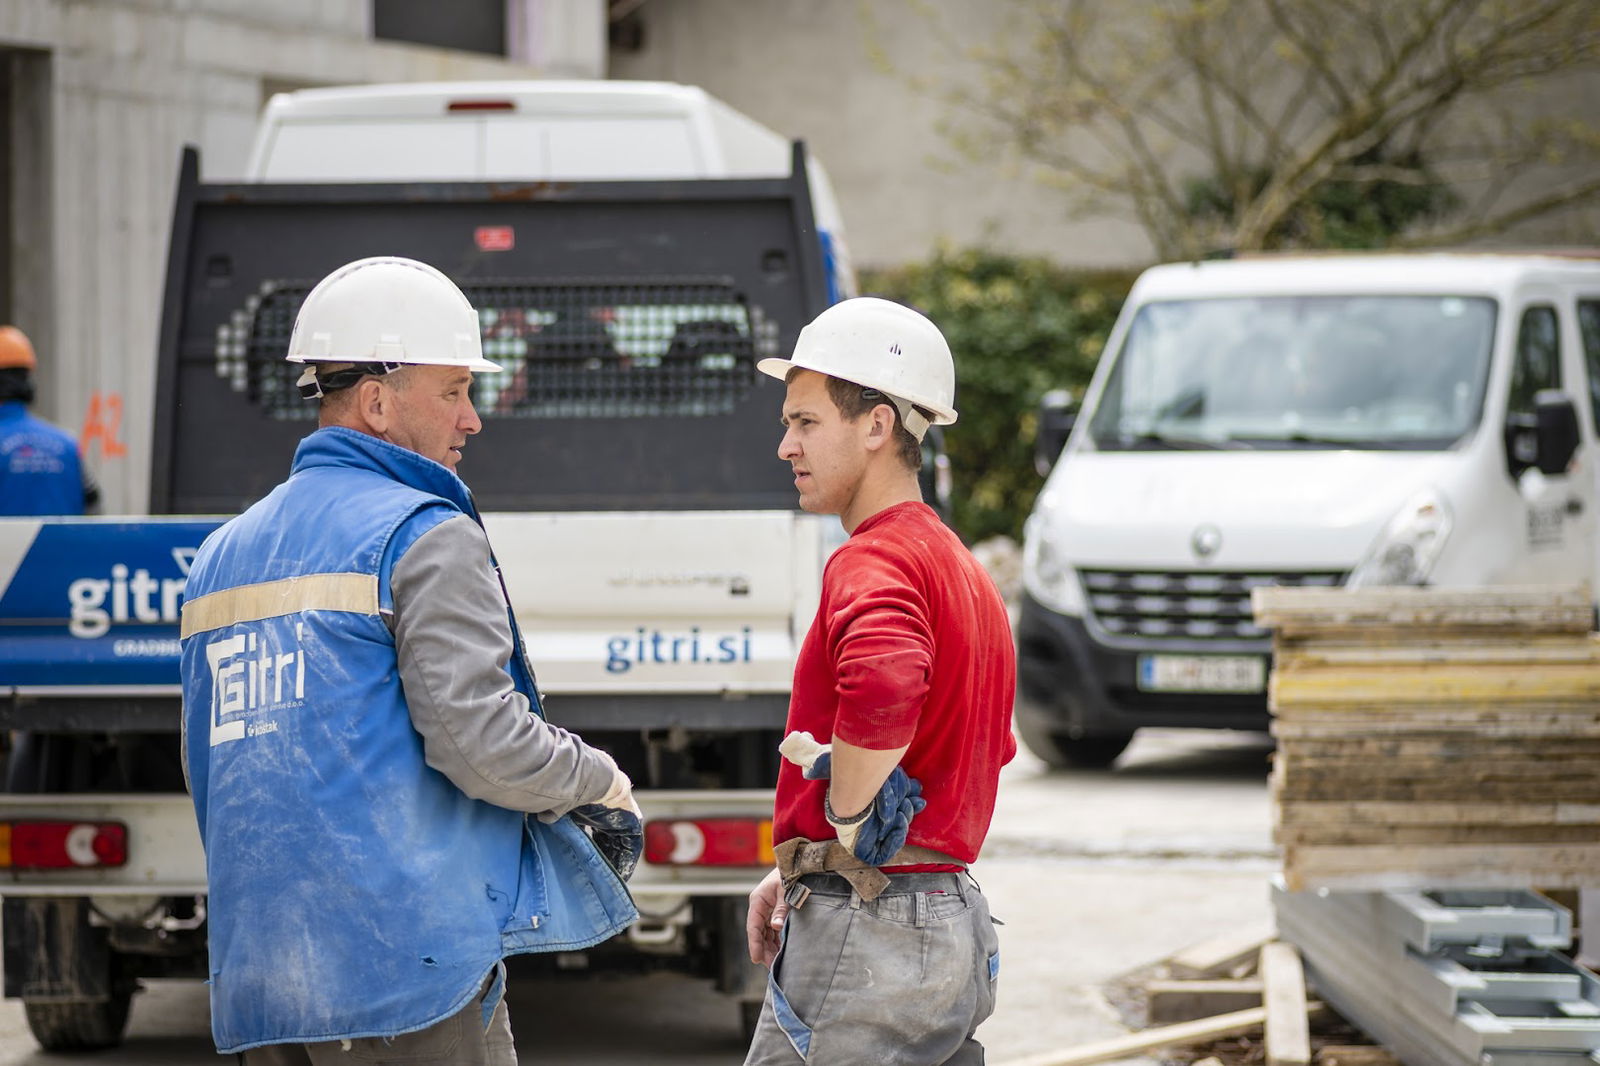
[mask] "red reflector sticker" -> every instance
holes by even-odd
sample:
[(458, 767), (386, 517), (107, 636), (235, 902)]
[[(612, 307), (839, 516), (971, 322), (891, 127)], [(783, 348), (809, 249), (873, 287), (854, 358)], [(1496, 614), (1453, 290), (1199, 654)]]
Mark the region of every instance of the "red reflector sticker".
[(12, 825), (11, 840), (12, 868), (54, 869), (123, 866), (127, 860), (127, 832), (124, 824), (112, 822), (17, 822)]
[(645, 829), (645, 858), (648, 862), (666, 865), (742, 866), (765, 866), (773, 863), (770, 820), (754, 819), (708, 819), (653, 820), (647, 823)]
[(514, 229), (509, 226), (487, 226), (476, 228), (475, 233), (475, 241), (479, 250), (488, 252), (507, 251), (514, 249)]

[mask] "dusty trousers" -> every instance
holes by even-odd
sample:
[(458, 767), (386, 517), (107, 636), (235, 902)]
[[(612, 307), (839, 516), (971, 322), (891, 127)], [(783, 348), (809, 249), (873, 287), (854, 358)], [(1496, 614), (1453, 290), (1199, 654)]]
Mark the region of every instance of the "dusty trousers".
[[(345, 1041), (268, 1045), (241, 1052), (238, 1059), (243, 1066), (432, 1066), (518, 1066), (504, 995), (504, 967), (496, 967), (477, 996), (457, 1013), (425, 1029), (390, 1038), (369, 1037)], [(487, 1020), (484, 1014), (492, 1002)]]
[(745, 1062), (747, 1066), (832, 1066), (867, 1063), (884, 1066), (971, 1066), (984, 1062), (983, 1048), (972, 1036), (978, 1025), (993, 1012), (999, 964), (998, 939), (985, 897), (963, 873), (914, 873), (891, 875), (891, 886), (874, 901), (863, 901), (838, 874), (811, 874), (798, 881), (811, 892), (785, 919), (780, 952), (773, 962), (762, 1012)]

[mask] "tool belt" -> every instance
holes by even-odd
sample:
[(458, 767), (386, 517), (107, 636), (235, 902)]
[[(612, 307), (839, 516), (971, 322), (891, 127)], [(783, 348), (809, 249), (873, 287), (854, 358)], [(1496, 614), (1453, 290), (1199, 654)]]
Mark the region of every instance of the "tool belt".
[[(875, 900), (890, 884), (890, 878), (880, 868), (865, 863), (845, 848), (838, 840), (813, 841), (797, 836), (774, 847), (776, 863), (790, 907), (800, 908), (809, 892), (797, 879), (807, 874), (834, 873), (844, 878), (865, 902)], [(935, 864), (966, 866), (963, 862), (937, 850), (908, 844), (891, 856), (884, 866)]]

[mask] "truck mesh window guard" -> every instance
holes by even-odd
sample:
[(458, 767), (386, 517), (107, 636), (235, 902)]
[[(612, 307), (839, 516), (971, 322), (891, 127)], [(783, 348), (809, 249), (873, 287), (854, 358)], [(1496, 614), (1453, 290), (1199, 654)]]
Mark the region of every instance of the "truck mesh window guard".
[[(473, 396), (483, 418), (585, 418), (651, 416), (713, 416), (729, 414), (754, 386), (756, 360), (777, 354), (778, 326), (723, 279), (650, 278), (644, 279), (561, 281), (491, 280), (463, 283), (462, 289), (479, 313), (485, 357), (503, 369), (474, 375)], [(295, 316), (315, 281), (268, 281), (216, 331), (215, 371), (273, 419), (313, 419), (317, 404), (302, 399), (294, 385), (303, 367), (285, 360)]]

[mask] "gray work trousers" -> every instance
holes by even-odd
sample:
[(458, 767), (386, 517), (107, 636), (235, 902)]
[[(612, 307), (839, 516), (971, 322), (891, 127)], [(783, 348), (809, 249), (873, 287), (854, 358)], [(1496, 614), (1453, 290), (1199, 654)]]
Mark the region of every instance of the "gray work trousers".
[(869, 1063), (879, 1066), (974, 1066), (984, 1061), (983, 1047), (972, 1037), (978, 1025), (993, 1012), (999, 963), (998, 940), (986, 899), (964, 873), (891, 874), (889, 888), (874, 901), (863, 901), (838, 874), (813, 874), (799, 879), (812, 893), (785, 918), (780, 952), (773, 962), (765, 1000), (745, 1066), (828, 1066)]
[[(338, 1040), (303, 1044), (275, 1044), (244, 1051), (239, 1057), (243, 1066), (444, 1066), (518, 1066), (504, 995), (503, 967), (495, 967), (481, 991), (460, 1012), (425, 1029), (390, 1038), (359, 1038), (347, 1042)], [(485, 998), (492, 995), (497, 999), (486, 1027), (484, 1019)]]

